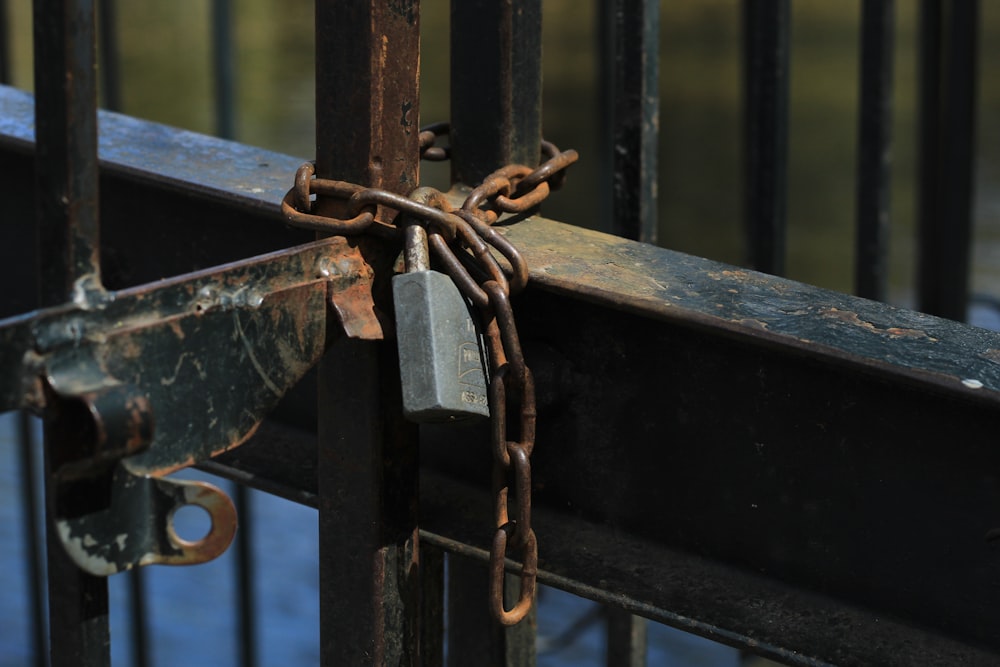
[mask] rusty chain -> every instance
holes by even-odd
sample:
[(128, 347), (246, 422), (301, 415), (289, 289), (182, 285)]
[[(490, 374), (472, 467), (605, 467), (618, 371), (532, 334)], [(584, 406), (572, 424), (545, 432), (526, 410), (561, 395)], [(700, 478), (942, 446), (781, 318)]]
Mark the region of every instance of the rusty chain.
[[(382, 189), (316, 177), (314, 163), (302, 164), (281, 206), (288, 224), (337, 235), (372, 234), (399, 241), (403, 227), (392, 223), (403, 218), (427, 226), (429, 248), (465, 297), (480, 309), (490, 373), (489, 396), (493, 458), (494, 534), (490, 555), (489, 609), (501, 625), (515, 625), (527, 615), (533, 605), (537, 571), (537, 540), (531, 525), (531, 474), (530, 457), (534, 446), (536, 423), (534, 379), (524, 359), (509, 297), (524, 288), (529, 277), (526, 262), (514, 246), (492, 226), (502, 215), (524, 213), (539, 205), (565, 178), (566, 168), (579, 158), (575, 150), (560, 151), (554, 144), (543, 140), (541, 166), (509, 165), (495, 171), (469, 193), (461, 207), (452, 207), (443, 191), (421, 186), (405, 197)], [(448, 135), (448, 123), (439, 123), (422, 129), (419, 136), (421, 159), (436, 161), (449, 159), (450, 149), (436, 145), (439, 138)], [(504, 598), (506, 557), (512, 551), (521, 555), (520, 594), (512, 609), (506, 609)], [(346, 199), (348, 216), (342, 219), (313, 214), (313, 195)], [(376, 219), (378, 205), (397, 212), (393, 220)], [(490, 249), (506, 259), (510, 266), (509, 277)], [(508, 429), (508, 417), (516, 416), (516, 437)]]

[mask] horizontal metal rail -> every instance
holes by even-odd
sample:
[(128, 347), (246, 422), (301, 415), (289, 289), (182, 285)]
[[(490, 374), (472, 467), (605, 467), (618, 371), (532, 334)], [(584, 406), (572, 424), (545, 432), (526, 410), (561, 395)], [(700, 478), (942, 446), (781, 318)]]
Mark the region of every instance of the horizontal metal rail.
[[(530, 263), (532, 284), (516, 303), (526, 354), (536, 373), (541, 419), (533, 471), (539, 525), (548, 537), (540, 547), (541, 580), (793, 664), (987, 664), (1000, 654), (1000, 638), (992, 621), (1000, 611), (997, 543), (1000, 455), (993, 441), (1000, 405), (1000, 334), (534, 217), (504, 230)], [(280, 222), (278, 204), (298, 159), (105, 113), (101, 118), (102, 246), (108, 287), (116, 289), (298, 244), (303, 238)], [(488, 437), (474, 425), (422, 428), (421, 526), (425, 540), (452, 552), (482, 557), (490, 535), (480, 530), (489, 500)], [(309, 504), (316, 502), (315, 446), (313, 400), (296, 400), (295, 389), (275, 414), (292, 428), (266, 423), (250, 442), (207, 466), (248, 484)], [(11, 176), (0, 188), (0, 209), (14, 212), (4, 229), (14, 237), (31, 229), (19, 174), (30, 174), (31, 97), (0, 88), (0, 164)], [(15, 302), (31, 301), (18, 291), (19, 263), (0, 263)]]

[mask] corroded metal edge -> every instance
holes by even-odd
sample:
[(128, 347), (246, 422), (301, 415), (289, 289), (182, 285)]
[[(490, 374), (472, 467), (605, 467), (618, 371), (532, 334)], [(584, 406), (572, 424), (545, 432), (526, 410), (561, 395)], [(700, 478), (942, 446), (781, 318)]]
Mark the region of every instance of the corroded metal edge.
[[(630, 312), (775, 347), (783, 347), (808, 357), (842, 361), (873, 373), (931, 387), (968, 400), (1000, 404), (1000, 334), (876, 302), (628, 240), (535, 216), (502, 229), (527, 257), (533, 282), (542, 288), (568, 294)], [(207, 197), (273, 213), (278, 224), (280, 202), (300, 159), (102, 111), (101, 168), (166, 187), (197, 191)], [(30, 150), (33, 100), (27, 93), (0, 86), (0, 149)]]

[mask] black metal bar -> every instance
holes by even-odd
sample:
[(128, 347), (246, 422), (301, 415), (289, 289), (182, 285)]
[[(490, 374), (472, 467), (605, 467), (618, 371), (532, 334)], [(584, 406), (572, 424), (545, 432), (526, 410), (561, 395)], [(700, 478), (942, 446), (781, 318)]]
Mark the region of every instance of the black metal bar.
[[(341, 340), (330, 350), (319, 366), (319, 486), (321, 662), (326, 666), (418, 663), (419, 619), (419, 556), (416, 526), (417, 488), (417, 444), (415, 428), (403, 422), (397, 358), (394, 343)], [(419, 146), (419, 2), (384, 3), (376, 0), (348, 3), (321, 0), (316, 3), (316, 174), (408, 194), (418, 184)], [(389, 271), (395, 252), (368, 239), (360, 242), (363, 254), (382, 271)], [(320, 212), (340, 213), (346, 202), (322, 199), (316, 203)], [(380, 300), (376, 307), (392, 309)]]
[(238, 612), (238, 646), (239, 664), (245, 667), (255, 667), (258, 663), (256, 637), (256, 598), (254, 582), (255, 562), (253, 555), (253, 544), (254, 522), (248, 490), (245, 485), (236, 483), (233, 490), (233, 499), (239, 518), (239, 530), (237, 531), (235, 548), (236, 604)]
[[(40, 304), (53, 305), (69, 301), (86, 302), (102, 290), (99, 266), (96, 80), (95, 65), (95, 9), (92, 2), (67, 0), (36, 0), (33, 4), (36, 113), (36, 200), (39, 237), (39, 256), (49, 260), (40, 262)], [(110, 664), (107, 581), (80, 571), (65, 552), (55, 529), (55, 517), (62, 512), (58, 505), (73, 502), (75, 511), (85, 511), (104, 502), (102, 492), (82, 492), (74, 500), (60, 498), (57, 486), (52, 480), (53, 448), (73, 444), (56, 442), (50, 428), (46, 428), (46, 475), (50, 652), (52, 667), (96, 667)]]
[(43, 667), (46, 663), (46, 611), (44, 598), (45, 594), (42, 535), (39, 529), (38, 487), (33, 452), (35, 448), (30, 414), (23, 411), (19, 414), (18, 427), (18, 439), (19, 443), (22, 515), (24, 520), (24, 537), (28, 555), (27, 562), (27, 579), (29, 583), (29, 624), (33, 654), (33, 664), (37, 667)]
[(223, 138), (231, 139), (236, 136), (235, 109), (235, 72), (234, 49), (232, 32), (233, 16), (231, 0), (212, 0), (211, 9), (212, 59), (212, 69), (214, 78), (215, 106), (215, 130), (217, 135)]
[(446, 610), (445, 599), (445, 553), (436, 547), (420, 544), (420, 583), (421, 610), (420, 633), (420, 667), (444, 667), (445, 615)]
[(453, 0), (451, 4), (451, 119), (452, 181), (475, 185), (500, 166), (513, 163), (535, 166), (539, 163), (541, 134), (541, 0)]
[(104, 108), (113, 111), (122, 111), (120, 53), (118, 35), (117, 0), (97, 0), (99, 50), (100, 90)]
[(890, 207), (891, 199), (891, 124), (894, 33), (894, 0), (865, 0), (862, 4), (860, 74), (860, 97), (859, 101), (856, 202), (857, 225), (855, 259), (855, 293), (863, 297), (883, 301), (887, 299)]
[(790, 0), (747, 0), (743, 5), (745, 131), (744, 136), (744, 174), (745, 220), (749, 261), (754, 269), (781, 276), (785, 269), (787, 194), (788, 127)]
[(129, 571), (128, 576), (130, 592), (129, 601), (129, 606), (131, 614), (130, 623), (132, 646), (131, 658), (133, 667), (145, 667), (150, 664), (149, 624), (146, 604), (147, 592), (145, 569), (140, 567)]
[(624, 237), (656, 244), (658, 220), (657, 200), (659, 105), (659, 0), (602, 0), (600, 21), (602, 126), (605, 136), (606, 153), (603, 162), (609, 207), (610, 232)]
[(606, 663), (608, 667), (645, 667), (647, 663), (647, 622), (645, 618), (635, 616), (625, 609), (614, 607), (607, 607), (607, 650)]
[(10, 42), (9, 9), (7, 0), (0, 0), (0, 84), (9, 84), (11, 80), (11, 56), (12, 50)]
[(972, 225), (973, 174), (979, 5), (978, 0), (957, 0), (950, 2), (923, 0), (920, 5), (920, 107), (918, 236), (918, 302), (920, 310), (961, 321), (966, 318)]
[(333, 346), (320, 369), (319, 463), (321, 660), (323, 665), (375, 665), (416, 663), (416, 600), (419, 581), (414, 511), (416, 451), (400, 423), (384, 393), (390, 372), (398, 374), (389, 355), (378, 354), (388, 347), (377, 343), (345, 340)]
[(52, 305), (69, 300), (85, 298), (90, 291), (101, 290), (99, 259), (96, 90), (93, 3), (62, 0), (47, 2), (36, 0), (34, 6), (36, 126), (36, 192), (39, 221), (39, 246), (43, 254), (53, 259), (41, 265), (42, 305)]
[[(601, 79), (602, 125), (606, 150), (602, 163), (605, 185), (602, 194), (608, 201), (605, 219), (610, 221), (610, 233), (649, 243), (656, 243), (658, 230), (657, 179), (659, 112), (659, 0), (602, 0), (599, 5)], [(641, 653), (645, 657), (645, 620), (609, 606), (605, 612), (620, 622), (608, 624), (607, 665), (633, 664), (621, 661), (621, 651), (627, 649), (627, 657)], [(623, 630), (622, 614), (628, 618), (628, 631)], [(641, 634), (632, 632), (633, 625), (642, 628)], [(631, 643), (632, 639), (641, 642), (641, 648)]]
[[(536, 662), (537, 608), (533, 608), (529, 615), (516, 626), (502, 627), (494, 621), (484, 601), (483, 591), (488, 587), (488, 570), (483, 562), (450, 555), (448, 573), (448, 666), (455, 667), (475, 664), (487, 667), (529, 667)], [(519, 593), (519, 578), (508, 575), (505, 584), (505, 596), (512, 605)]]

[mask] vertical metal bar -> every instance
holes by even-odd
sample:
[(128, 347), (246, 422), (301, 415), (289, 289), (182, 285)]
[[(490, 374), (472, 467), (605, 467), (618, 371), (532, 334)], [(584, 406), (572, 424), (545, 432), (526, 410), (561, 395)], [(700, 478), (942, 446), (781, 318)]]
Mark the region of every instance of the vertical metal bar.
[(647, 626), (646, 619), (631, 614), (619, 608), (609, 607), (607, 618), (607, 654), (606, 658), (608, 667), (644, 667), (647, 663)]
[(149, 633), (149, 627), (146, 603), (147, 595), (145, 568), (136, 568), (129, 571), (128, 576), (130, 591), (130, 598), (132, 653), (132, 666), (137, 667), (145, 667), (150, 664)]
[[(36, 0), (33, 4), (36, 113), (36, 198), (40, 256), (49, 260), (40, 262), (40, 302), (43, 307), (70, 300), (86, 303), (102, 291), (99, 266), (96, 83), (95, 60), (95, 10), (92, 0)], [(55, 517), (61, 500), (51, 476), (53, 447), (72, 445), (55, 442), (54, 434), (46, 430), (46, 490), (47, 506), (50, 652), (52, 667), (93, 667), (110, 664), (107, 581), (80, 571), (64, 551), (55, 530)], [(83, 492), (74, 498), (75, 511), (87, 511), (89, 503), (101, 504), (103, 494)]]
[[(604, 193), (609, 201), (605, 218), (611, 221), (610, 233), (644, 242), (656, 244), (658, 228), (657, 200), (659, 117), (659, 0), (601, 0), (599, 26), (601, 73), (602, 127), (605, 134), (606, 151), (602, 165), (606, 172)], [(607, 662), (608, 666), (645, 664), (646, 619), (632, 616), (614, 608), (608, 608), (608, 628), (608, 647)], [(626, 656), (642, 655), (642, 663), (620, 662), (623, 651)]]
[(422, 667), (444, 667), (445, 601), (445, 555), (443, 551), (435, 547), (423, 544), (420, 550), (421, 610), (420, 633), (420, 663)]
[(37, 487), (33, 453), (34, 447), (31, 419), (28, 413), (22, 411), (19, 415), (18, 432), (20, 459), (21, 496), (23, 510), (25, 542), (28, 550), (27, 569), (30, 597), (30, 630), (32, 639), (33, 663), (37, 667), (43, 667), (46, 663), (46, 629), (45, 620), (43, 556), (42, 537), (39, 527), (38, 488)]
[(99, 0), (98, 4), (99, 36), (99, 63), (101, 94), (104, 108), (114, 111), (122, 111), (120, 63), (120, 55), (117, 24), (117, 0)]
[(11, 81), (11, 56), (12, 50), (10, 40), (9, 13), (9, 9), (7, 0), (0, 0), (0, 84), (8, 85)]
[(233, 493), (233, 497), (239, 519), (239, 529), (236, 536), (235, 570), (236, 580), (236, 601), (238, 612), (238, 634), (239, 664), (245, 667), (255, 667), (258, 663), (257, 655), (255, 618), (256, 612), (256, 596), (253, 580), (255, 571), (253, 553), (253, 536), (254, 526), (252, 509), (247, 488), (243, 484), (235, 483)]
[(920, 7), (920, 129), (919, 158), (920, 184), (918, 208), (919, 243), (918, 258), (918, 306), (922, 311), (961, 321), (966, 318), (969, 284), (970, 250), (972, 227), (973, 174), (979, 0), (922, 0)]
[(100, 281), (97, 158), (96, 84), (94, 37), (94, 4), (88, 0), (34, 0), (34, 13), (36, 122), (36, 193), (39, 223), (39, 248), (51, 261), (41, 262), (41, 304), (48, 305), (87, 298), (93, 292), (103, 290)]
[(611, 233), (649, 243), (656, 243), (658, 222), (657, 203), (657, 171), (659, 116), (659, 0), (600, 0), (601, 87), (602, 125), (605, 134), (606, 153), (603, 162), (610, 204), (607, 219), (611, 220)]
[(745, 215), (750, 263), (756, 269), (781, 276), (785, 270), (787, 191), (789, 62), (788, 52), (790, 7), (789, 0), (747, 0), (743, 3), (745, 132), (744, 137), (745, 176)]
[(894, 32), (894, 0), (863, 0), (861, 25), (860, 83), (856, 212), (855, 291), (860, 296), (883, 301), (887, 299), (888, 277), (888, 243), (891, 190), (891, 141), (890, 137)]
[(320, 658), (323, 666), (350, 665), (419, 664), (416, 646), (419, 584), (418, 553), (415, 510), (417, 455), (413, 435), (399, 420), (394, 406), (399, 397), (387, 395), (387, 388), (398, 374), (390, 346), (366, 341), (342, 340), (329, 351), (320, 370), (319, 472), (320, 476)]
[(215, 129), (217, 136), (229, 139), (235, 138), (235, 72), (232, 30), (233, 16), (231, 0), (212, 0), (211, 13), (212, 48), (212, 62), (215, 86)]
[(452, 181), (473, 185), (499, 167), (513, 162), (533, 166), (539, 163), (541, 132), (541, 0), (451, 0), (451, 115)]
[[(448, 667), (462, 667), (475, 664), (485, 667), (528, 667), (536, 663), (537, 608), (533, 608), (529, 615), (516, 626), (503, 628), (492, 619), (483, 593), (487, 589), (489, 576), (487, 567), (483, 562), (453, 555), (449, 557), (448, 580)], [(505, 595), (510, 603), (518, 598), (519, 590), (519, 578), (507, 574), (505, 585)]]
[[(326, 665), (397, 665), (418, 663), (419, 579), (417, 528), (417, 444), (415, 427), (403, 422), (395, 346), (392, 341), (340, 340), (329, 352), (319, 367), (319, 484), (321, 664)], [(419, 157), (419, 3), (415, 0), (389, 3), (373, 0), (352, 2), (316, 1), (317, 175), (408, 193), (417, 185)], [(357, 241), (371, 262), (392, 258), (370, 238)], [(341, 213), (344, 201), (322, 199), (316, 203), (320, 212)]]

